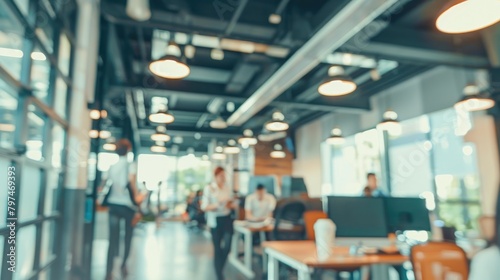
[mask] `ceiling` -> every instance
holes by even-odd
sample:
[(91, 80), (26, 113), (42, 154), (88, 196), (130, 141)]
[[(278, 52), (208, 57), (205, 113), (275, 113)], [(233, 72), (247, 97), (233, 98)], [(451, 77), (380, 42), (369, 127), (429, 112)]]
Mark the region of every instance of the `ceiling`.
[[(480, 34), (450, 35), (438, 33), (433, 24), (439, 11), (448, 2), (441, 0), (400, 0), (378, 14), (373, 21), (364, 23), (361, 19), (345, 17), (353, 1), (343, 0), (238, 0), (173, 0), (151, 1), (152, 18), (146, 22), (136, 22), (125, 14), (126, 0), (102, 0), (102, 12), (101, 30), (105, 43), (100, 55), (105, 66), (100, 71), (106, 86), (102, 94), (103, 104), (110, 114), (104, 126), (117, 136), (124, 135), (132, 136), (138, 146), (147, 148), (154, 143), (149, 139), (156, 126), (146, 118), (151, 113), (153, 97), (167, 97), (169, 109), (175, 117), (175, 122), (167, 126), (168, 133), (177, 137), (177, 143), (169, 142), (166, 147), (178, 146), (170, 151), (182, 153), (190, 147), (201, 153), (206, 152), (208, 143), (215, 139), (222, 142), (238, 137), (246, 127), (261, 134), (263, 125), (275, 110), (281, 110), (291, 126), (290, 133), (299, 126), (332, 112), (344, 112), (361, 113), (370, 110), (370, 97), (405, 80), (439, 65), (487, 68), (491, 66)], [(167, 42), (173, 38), (183, 50), (187, 44), (195, 47), (194, 55), (186, 60), (191, 69), (190, 75), (182, 80), (167, 80), (154, 77), (147, 68), (150, 61), (158, 58)], [(316, 89), (326, 77), (330, 65), (342, 65), (359, 87), (354, 93), (343, 97), (322, 97)], [(305, 46), (324, 35), (323, 43), (339, 44), (335, 48), (319, 58), (298, 57)], [(351, 23), (360, 28), (347, 37), (337, 28), (338, 32), (320, 35), (329, 24), (341, 27)], [(221, 130), (211, 129), (208, 123), (219, 115), (236, 125)], [(286, 68), (295, 58), (305, 65), (298, 74), (288, 79)], [(224, 51), (224, 59), (218, 60), (211, 59), (211, 50), (219, 44)], [(259, 97), (256, 93), (265, 90), (274, 77), (281, 88), (273, 88)], [(280, 12), (281, 20), (279, 24), (269, 23), (269, 15)], [(374, 67), (380, 76), (378, 80), (373, 74)], [(361, 12), (351, 11), (353, 15)]]

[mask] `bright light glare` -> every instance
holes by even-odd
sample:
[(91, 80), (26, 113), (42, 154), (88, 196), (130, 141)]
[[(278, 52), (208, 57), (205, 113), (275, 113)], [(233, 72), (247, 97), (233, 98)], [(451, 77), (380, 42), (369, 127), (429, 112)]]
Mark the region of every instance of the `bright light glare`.
[(157, 76), (169, 79), (181, 79), (189, 75), (190, 69), (186, 64), (170, 59), (166, 59), (162, 60), (152, 61), (149, 66), (150, 71)]
[(319, 86), (318, 91), (321, 94), (325, 96), (340, 96), (349, 94), (355, 91), (357, 87), (355, 83), (351, 81), (347, 80), (339, 79), (335, 79), (324, 83)]
[(436, 20), (436, 28), (442, 32), (454, 34), (471, 32), (485, 28), (494, 24), (500, 21), (500, 1), (496, 0), (466, 0), (451, 7), (442, 13)]

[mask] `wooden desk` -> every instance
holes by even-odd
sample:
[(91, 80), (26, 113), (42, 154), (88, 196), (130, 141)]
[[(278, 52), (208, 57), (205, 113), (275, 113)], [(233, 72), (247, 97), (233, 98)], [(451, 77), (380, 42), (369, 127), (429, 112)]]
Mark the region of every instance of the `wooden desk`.
[(311, 279), (311, 274), (317, 269), (349, 270), (358, 268), (363, 266), (367, 266), (380, 264), (393, 265), (398, 265), (402, 264), (408, 260), (408, 256), (398, 255), (373, 255), (353, 256), (349, 255), (349, 247), (333, 247), (332, 254), (329, 258), (323, 261), (318, 261), (316, 253), (316, 247), (314, 241), (271, 241), (263, 243), (263, 247), (265, 248), (265, 252), (268, 256), (268, 280), (275, 280), (279, 279), (278, 274), (278, 268), (279, 262), (286, 264), (298, 271), (298, 280), (307, 280)]
[[(237, 221), (235, 221), (234, 225), (234, 232), (232, 240), (231, 252), (229, 256), (229, 262), (245, 276), (250, 279), (254, 279), (255, 275), (252, 268), (253, 246), (253, 234), (258, 232), (260, 235), (260, 241), (263, 242), (266, 240), (265, 232), (271, 232), (275, 227), (271, 225), (259, 228), (254, 228), (242, 225)], [(239, 259), (238, 252), (238, 246), (240, 239), (240, 235), (243, 236), (244, 246), (244, 253), (243, 262)], [(263, 254), (264, 259), (263, 264), (265, 270), (267, 263), (265, 254)]]

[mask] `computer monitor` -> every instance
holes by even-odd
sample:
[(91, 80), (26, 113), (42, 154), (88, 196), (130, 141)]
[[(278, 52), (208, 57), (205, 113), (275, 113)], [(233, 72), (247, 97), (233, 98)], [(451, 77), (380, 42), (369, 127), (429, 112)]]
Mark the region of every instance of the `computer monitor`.
[(275, 195), (275, 191), (276, 181), (275, 176), (251, 176), (249, 180), (248, 193), (249, 194), (253, 193), (256, 189), (259, 184), (262, 184), (265, 188), (268, 193)]
[(431, 231), (431, 227), (428, 209), (426, 207), (426, 203), (425, 199), (417, 198), (406, 198), (388, 197), (384, 198), (384, 202), (387, 219), (387, 223), (389, 231), (392, 232), (410, 230)]
[(301, 177), (282, 176), (281, 187), (281, 198), (296, 196), (303, 194), (307, 194), (307, 188), (305, 184), (304, 179)]
[(355, 197), (347, 197), (329, 196), (327, 202), (327, 213), (329, 218), (332, 219), (336, 226), (336, 237), (359, 238), (387, 238), (388, 234), (384, 204), (384, 200), (381, 198)]

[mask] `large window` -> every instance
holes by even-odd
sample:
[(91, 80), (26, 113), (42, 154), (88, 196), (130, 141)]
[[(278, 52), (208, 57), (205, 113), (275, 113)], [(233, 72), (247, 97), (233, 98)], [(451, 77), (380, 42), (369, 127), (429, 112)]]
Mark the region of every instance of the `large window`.
[(354, 196), (361, 195), (363, 188), (366, 184), (366, 174), (372, 172), (378, 174), (381, 179), (381, 187), (384, 183), (381, 174), (382, 173), (380, 133), (376, 130), (372, 129), (347, 138), (346, 145), (332, 147), (332, 160), (331, 164), (332, 170), (332, 194), (339, 195), (352, 195)]
[[(386, 148), (380, 140), (380, 134), (375, 130), (366, 131), (347, 138), (344, 145), (331, 147), (332, 192), (328, 194), (357, 196), (361, 194), (361, 189), (366, 182), (365, 173), (374, 172), (379, 175), (389, 171), (390, 177), (390, 195), (404, 197), (419, 197), (427, 199), (427, 205), (430, 210), (436, 210), (439, 217), (446, 225), (455, 227), (459, 230), (477, 229), (476, 221), (480, 215), (479, 196), (480, 178), (477, 168), (475, 144), (465, 142), (464, 136), (472, 127), (472, 123), (469, 113), (452, 109), (439, 112), (400, 122), (400, 130), (396, 135), (384, 134)], [(379, 186), (384, 188), (387, 184), (380, 180)], [(387, 148), (386, 154), (380, 152)], [(382, 164), (387, 161), (387, 165)]]
[[(61, 220), (58, 200), (66, 168), (64, 164), (67, 123), (54, 116), (58, 115), (65, 119), (71, 91), (71, 80), (70, 73), (72, 46), (67, 35), (68, 24), (73, 24), (74, 19), (63, 22), (59, 17), (58, 12), (54, 13), (49, 1), (9, 0), (1, 0), (0, 5), (0, 168), (5, 171), (0, 172), (0, 182), (7, 182), (6, 169), (15, 168), (17, 219), (16, 274), (8, 271), (9, 266), (4, 257), (10, 248), (4, 247), (4, 241), (8, 230), (5, 223), (7, 212), (6, 206), (7, 196), (6, 192), (0, 193), (0, 280), (23, 279), (58, 279), (54, 266), (58, 261), (55, 247), (59, 232), (55, 229), (60, 226)], [(63, 2), (71, 4), (72, 0)]]

